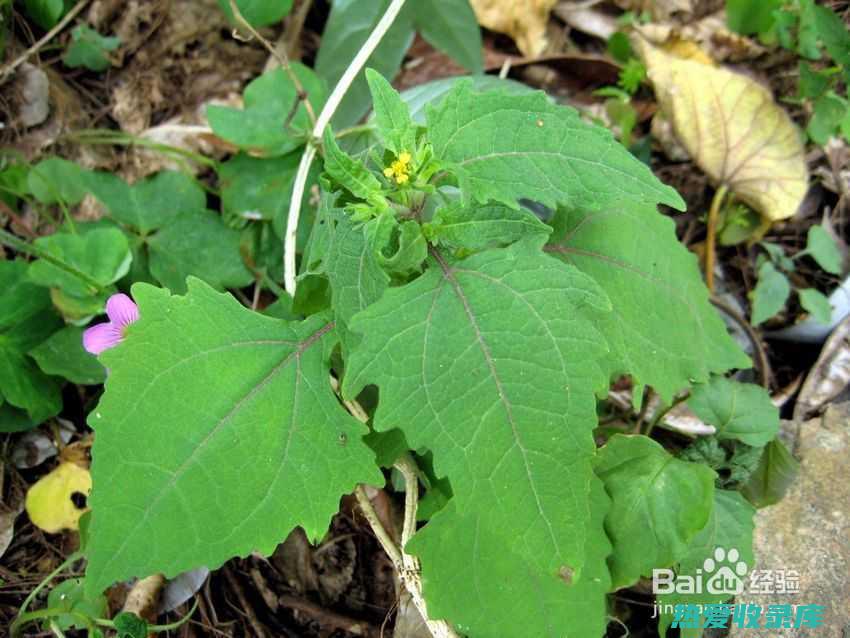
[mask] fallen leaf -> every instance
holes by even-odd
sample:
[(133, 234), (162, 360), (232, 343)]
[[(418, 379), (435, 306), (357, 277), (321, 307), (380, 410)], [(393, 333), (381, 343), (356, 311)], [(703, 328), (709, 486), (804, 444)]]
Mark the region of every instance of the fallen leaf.
[(547, 41), (545, 33), (550, 11), (558, 0), (470, 0), (479, 23), (486, 28), (509, 35), (516, 43), (519, 49), (526, 57), (537, 57), (546, 49)]
[(201, 567), (181, 573), (169, 580), (163, 589), (160, 598), (157, 610), (160, 615), (174, 610), (191, 598), (197, 593), (206, 581), (210, 571), (207, 567)]
[(665, 48), (670, 42), (693, 42), (713, 60), (719, 62), (737, 62), (755, 59), (765, 54), (767, 49), (752, 39), (731, 31), (727, 26), (725, 12), (721, 11), (683, 25), (666, 22), (655, 22), (635, 25), (634, 29), (652, 44)]
[(615, 0), (616, 4), (621, 8), (628, 11), (633, 11), (637, 13), (648, 13), (654, 20), (666, 22), (676, 17), (686, 20), (692, 16), (695, 10), (695, 5), (698, 4), (698, 0)]
[[(42, 429), (37, 429), (26, 432), (18, 438), (11, 452), (11, 461), (17, 469), (31, 469), (58, 454), (58, 450), (51, 436)], [(64, 419), (58, 418), (58, 434), (63, 444), (68, 444), (77, 431), (72, 423)]]
[(802, 386), (795, 405), (793, 416), (795, 420), (803, 420), (811, 417), (829, 403), (837, 399), (850, 385), (850, 317), (847, 317), (834, 330), (825, 344), (817, 361)]
[(585, 3), (578, 3), (562, 1), (553, 9), (556, 15), (572, 28), (607, 41), (619, 28), (616, 16)]
[(765, 221), (775, 221), (793, 216), (804, 199), (808, 184), (808, 175), (804, 157), (804, 148), (798, 131), (784, 110), (775, 104), (769, 91), (749, 78), (720, 67), (689, 59), (679, 58), (652, 45), (642, 38), (636, 36), (635, 44), (648, 69), (648, 75), (654, 86), (661, 114), (671, 122), (676, 136), (699, 167), (719, 185), (725, 185), (742, 201), (760, 213)]
[(33, 485), (27, 493), (25, 505), (29, 517), (33, 524), (48, 533), (57, 533), (65, 529), (78, 530), (80, 516), (86, 511), (86, 507), (78, 507), (77, 493), (87, 497), (91, 489), (92, 481), (88, 470), (74, 463), (63, 462)]

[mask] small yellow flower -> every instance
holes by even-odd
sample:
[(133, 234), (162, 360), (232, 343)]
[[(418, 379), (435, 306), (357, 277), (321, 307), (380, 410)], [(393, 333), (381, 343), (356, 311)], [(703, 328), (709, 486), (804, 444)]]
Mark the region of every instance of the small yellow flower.
[(389, 178), (394, 178), (397, 184), (401, 185), (409, 182), (410, 164), (412, 157), (410, 153), (406, 151), (402, 151), (398, 156), (399, 157), (383, 170), (385, 176)]

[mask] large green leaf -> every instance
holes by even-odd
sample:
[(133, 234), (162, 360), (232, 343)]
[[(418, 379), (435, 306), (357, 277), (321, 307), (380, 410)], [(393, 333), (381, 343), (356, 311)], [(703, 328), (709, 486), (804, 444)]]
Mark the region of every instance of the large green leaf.
[(87, 297), (99, 291), (93, 287), (96, 282), (103, 289), (117, 281), (128, 272), (132, 258), (128, 242), (124, 234), (116, 228), (99, 228), (80, 235), (58, 233), (37, 239), (34, 243), (40, 249), (71, 266), (92, 280), (92, 284), (44, 259), (35, 260), (29, 267), (29, 276), (32, 281), (44, 286), (58, 288), (70, 295), (78, 297)]
[(197, 211), (179, 215), (149, 239), (151, 273), (164, 285), (177, 293), (186, 291), (185, 277), (192, 275), (200, 278), (219, 289), (245, 286), (253, 280), (252, 275), (243, 262), (239, 250), (240, 235), (238, 231), (226, 227), (219, 216), (209, 211)]
[(301, 524), (312, 540), (323, 534), (343, 495), (360, 482), (383, 484), (383, 479), (361, 437), (366, 429), (344, 411), (330, 387), (328, 359), (334, 341), (332, 325), (319, 315), (300, 323), (289, 323), (250, 312), (229, 295), (217, 292), (199, 280), (189, 278), (186, 296), (171, 296), (167, 291), (138, 283), (132, 289), (142, 317), (128, 329), (125, 342), (101, 356), (110, 373), (104, 397), (89, 419), (97, 434), (93, 452), (92, 524), (86, 586), (95, 592), (120, 579), (162, 572), (169, 576), (203, 564), (213, 569), (232, 556), (258, 551), (269, 554), (291, 529)]
[(473, 513), (465, 514), (452, 503), (433, 516), (425, 528), (416, 534), (406, 549), (421, 558), (424, 590), (430, 616), (444, 618), (456, 624), (464, 634), (478, 638), (501, 638), (517, 636), (540, 638), (583, 638), (603, 636), (607, 622), (606, 595), (611, 583), (606, 561), (611, 548), (603, 527), (604, 516), (610, 503), (600, 480), (593, 478), (590, 485), (590, 522), (586, 547), (585, 567), (576, 583), (568, 572), (556, 575), (538, 571), (516, 548), (505, 544), (504, 536)]
[[(294, 0), (236, 0), (236, 5), (243, 18), (256, 28), (270, 25), (280, 20), (290, 12)], [(231, 0), (218, 0), (218, 4), (230, 20), (234, 19), (233, 12), (231, 6)]]
[[(316, 73), (326, 81), (329, 86), (335, 86), (354, 57), (369, 36), (389, 5), (389, 0), (374, 0), (366, 3), (361, 0), (335, 0), (325, 26), (315, 64)], [(398, 71), (414, 36), (410, 14), (415, 3), (408, 2), (366, 63), (366, 67), (373, 68), (384, 77), (392, 79)], [(353, 125), (368, 112), (371, 100), (365, 76), (362, 71), (349, 88), (334, 116), (333, 121), (335, 127), (341, 128)]]
[(268, 158), (255, 158), (241, 152), (221, 165), (220, 172), (222, 211), (225, 218), (248, 220), (272, 220), (285, 215), (288, 210), (292, 187), (300, 158), (300, 153), (291, 153), (282, 157)]
[[(21, 261), (0, 261), (0, 325), (0, 404), (3, 398), (10, 405), (25, 411), (31, 420), (37, 423), (59, 412), (62, 406), (59, 383), (42, 372), (35, 363), (26, 353), (49, 337), (62, 323), (54, 313), (47, 290), (31, 283), (27, 277), (27, 264)], [(19, 423), (12, 411), (6, 410), (5, 419)]]
[(662, 203), (682, 210), (686, 206), (675, 190), (662, 184), (647, 167), (618, 143), (608, 129), (585, 123), (574, 109), (552, 104), (542, 91), (520, 96), (500, 91), (474, 92), (471, 80), (458, 83), (440, 104), (427, 111), (428, 129), (436, 158), (443, 161), (458, 177), (465, 201), (475, 200), (484, 203), (492, 199), (516, 208), (519, 199), (528, 198), (550, 206), (563, 205), (573, 209), (600, 210), (611, 204), (626, 199), (637, 202)]
[(72, 162), (58, 157), (50, 157), (40, 161), (32, 167), (27, 176), (27, 184), (30, 191), (40, 202), (47, 204), (61, 202), (67, 205), (73, 205), (79, 203), (86, 194), (85, 173), (84, 169)]
[(421, 35), (430, 43), (447, 54), (473, 73), (481, 73), (483, 69), (482, 44), (481, 33), (476, 16), (468, 0), (418, 0), (415, 4), (414, 24)]
[(754, 447), (764, 446), (776, 436), (779, 426), (779, 411), (773, 404), (769, 394), (760, 386), (742, 383), (719, 376), (712, 378), (709, 383), (695, 385), (687, 404), (701, 420), (717, 428), (717, 439), (735, 439)]
[(74, 5), (70, 0), (24, 0), (24, 5), (29, 16), (44, 30), (48, 30), (55, 26), (64, 13)]
[(39, 420), (33, 420), (24, 410), (12, 407), (9, 403), (2, 402), (2, 398), (0, 395), (0, 433), (23, 432), (34, 428), (39, 425)]
[(435, 251), (425, 274), (408, 285), (387, 290), (379, 300), (351, 319), (350, 329), (363, 337), (351, 353), (343, 383), (344, 396), (354, 398), (366, 384), (377, 384), (381, 396), (373, 423), (378, 432), (400, 427), (413, 449), (428, 448), (434, 453), (436, 475), (450, 477), (458, 511), (494, 531), (504, 545), (528, 561), (528, 568), (550, 575), (582, 568), (589, 517), (588, 494), (594, 448), (591, 432), (596, 420), (593, 393), (605, 385), (594, 360), (604, 354), (604, 344), (591, 319), (610, 308), (607, 298), (591, 280), (574, 269), (543, 254), (535, 245), (525, 244), (483, 252), (453, 264)]
[(648, 437), (616, 434), (600, 449), (595, 466), (596, 473), (604, 482), (606, 491), (612, 499), (612, 505), (605, 521), (605, 527), (613, 544), (613, 553), (609, 560), (613, 586), (619, 588), (631, 585), (654, 568), (668, 567), (684, 557), (692, 540), (708, 521), (713, 507), (715, 472), (703, 465), (679, 460), (672, 456), (660, 445)]
[[(207, 108), (207, 116), (214, 133), (244, 150), (269, 156), (285, 155), (303, 144), (310, 129), (310, 121), (304, 104), (298, 104), (297, 109), (293, 111), (299, 98), (294, 84), (283, 69), (277, 68), (261, 75), (248, 84), (244, 91), (244, 110), (224, 106), (212, 105)], [(307, 94), (316, 116), (324, 103), (326, 91), (325, 85), (312, 70), (298, 63), (292, 63), (292, 68)]]
[(84, 181), (93, 195), (105, 205), (114, 219), (135, 229), (144, 235), (163, 226), (180, 213), (206, 210), (206, 196), (202, 188), (191, 177), (175, 171), (163, 171), (131, 185), (112, 173), (94, 172), (88, 174)]
[(651, 385), (668, 402), (674, 393), (693, 382), (707, 381), (711, 373), (719, 373), (733, 367), (749, 367), (749, 360), (729, 336), (720, 317), (711, 305), (694, 256), (676, 239), (673, 220), (656, 212), (652, 205), (622, 202), (599, 211), (560, 210), (556, 219), (556, 234), (547, 249), (592, 277), (608, 294), (614, 309), (611, 318), (600, 326), (611, 347), (610, 372), (631, 374), (640, 383)]
[(41, 313), (50, 309), (50, 298), (47, 290), (31, 282), (27, 276), (27, 263), (21, 260), (13, 261), (2, 260), (0, 264), (0, 281), (2, 285), (0, 289), (0, 333), (12, 327), (24, 322), (33, 320)]
[[(705, 527), (695, 536), (686, 553), (676, 566), (675, 571), (678, 576), (686, 576), (696, 579), (701, 579), (704, 587), (710, 575), (705, 573), (704, 566), (706, 559), (713, 558), (716, 548), (723, 548), (725, 552), (736, 549), (740, 560), (750, 567), (755, 563), (752, 546), (755, 509), (737, 491), (717, 490), (714, 496), (714, 504), (711, 516)], [(704, 590), (702, 593), (686, 594), (676, 593), (658, 595), (657, 603), (662, 606), (689, 605), (704, 605), (723, 602), (731, 596), (711, 594)], [(673, 616), (662, 613), (659, 625), (659, 635), (665, 636)], [(682, 637), (699, 636), (703, 632), (685, 628), (682, 631)]]
[(83, 329), (75, 326), (68, 326), (53, 334), (46, 340), (28, 353), (36, 360), (40, 369), (48, 374), (63, 377), (76, 384), (93, 385), (103, 383), (106, 377), (106, 372), (95, 356), (85, 351), (82, 344), (82, 337)]
[(547, 237), (553, 230), (525, 208), (516, 209), (500, 204), (491, 203), (486, 205), (472, 203), (468, 205), (457, 202), (438, 209), (432, 221), (424, 225), (423, 231), (432, 243), (470, 250), (478, 250), (509, 244), (525, 237)]

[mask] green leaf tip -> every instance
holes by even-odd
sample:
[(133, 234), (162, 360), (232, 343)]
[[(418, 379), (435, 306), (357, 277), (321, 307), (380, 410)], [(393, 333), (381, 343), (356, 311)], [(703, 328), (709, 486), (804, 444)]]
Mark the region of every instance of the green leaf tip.
[(523, 197), (554, 208), (559, 205), (580, 210), (597, 210), (616, 201), (625, 199), (655, 204), (661, 203), (683, 211), (686, 203), (674, 189), (661, 183), (647, 166), (628, 152), (607, 129), (584, 122), (574, 109), (555, 104), (541, 91), (518, 95), (498, 90), (475, 93), (471, 79), (458, 83), (439, 104), (428, 108), (426, 119), (435, 157), (457, 173), (464, 198), (484, 203), (494, 200), (516, 208)]

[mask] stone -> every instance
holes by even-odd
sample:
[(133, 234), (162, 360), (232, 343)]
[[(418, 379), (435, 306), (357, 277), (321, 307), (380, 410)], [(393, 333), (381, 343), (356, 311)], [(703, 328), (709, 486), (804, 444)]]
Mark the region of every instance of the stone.
[[(757, 629), (732, 627), (730, 638), (819, 636), (825, 638), (850, 638), (850, 403), (829, 406), (823, 416), (802, 422), (784, 422), (782, 435), (801, 464), (799, 475), (782, 501), (757, 513), (754, 538), (755, 570), (794, 571), (799, 573), (799, 593), (744, 593), (734, 602), (758, 604), (765, 611), (769, 605), (790, 604), (794, 606), (813, 604), (824, 606), (823, 625), (816, 629), (808, 628)], [(761, 625), (766, 620), (762, 614)]]

